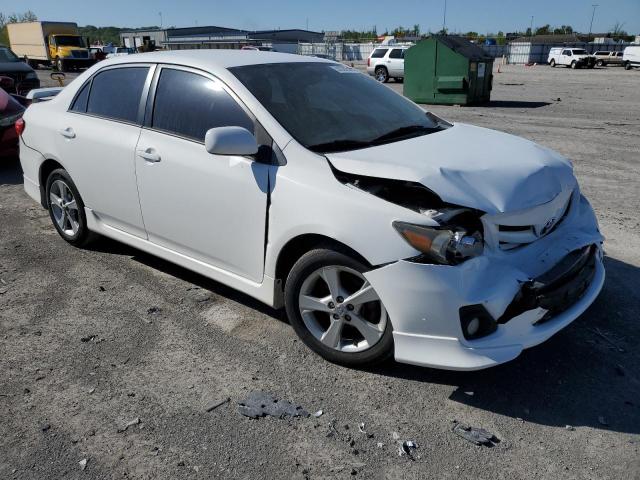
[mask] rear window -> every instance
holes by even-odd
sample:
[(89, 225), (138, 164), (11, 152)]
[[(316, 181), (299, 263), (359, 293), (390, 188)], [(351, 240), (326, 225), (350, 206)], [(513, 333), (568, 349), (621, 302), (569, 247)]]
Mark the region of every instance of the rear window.
[(388, 49), (377, 49), (372, 53), (371, 58), (380, 58), (384, 57)]
[(93, 80), (87, 107), (87, 112), (96, 115), (115, 120), (136, 123), (141, 96), (148, 72), (148, 67), (125, 67), (107, 70), (96, 75)]

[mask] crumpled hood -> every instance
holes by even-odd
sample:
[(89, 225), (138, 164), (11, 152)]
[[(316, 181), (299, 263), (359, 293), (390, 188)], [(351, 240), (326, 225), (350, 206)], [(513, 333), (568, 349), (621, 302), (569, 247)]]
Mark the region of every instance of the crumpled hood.
[(440, 196), (445, 202), (493, 213), (516, 211), (549, 202), (562, 191), (575, 188), (576, 184), (571, 165), (564, 157), (549, 149), (522, 138), (493, 130), (458, 123), (447, 130), (402, 141), (354, 151), (326, 154), (327, 158), (340, 171), (358, 175), (419, 182)]

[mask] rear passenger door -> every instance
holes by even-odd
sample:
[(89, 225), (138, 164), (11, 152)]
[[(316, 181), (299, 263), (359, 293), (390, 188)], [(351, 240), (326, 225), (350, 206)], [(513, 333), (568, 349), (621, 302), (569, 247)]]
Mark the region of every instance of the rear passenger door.
[(265, 133), (258, 133), (259, 126), (221, 82), (208, 74), (190, 68), (162, 66), (158, 68), (150, 94), (144, 126), (136, 150), (136, 168), (141, 206), (149, 240), (158, 245), (257, 282), (261, 282), (263, 276), (267, 199), (269, 186), (268, 175), (273, 166), (250, 157), (209, 154), (204, 147), (204, 137), (208, 129), (223, 126), (241, 126), (256, 134), (259, 143), (270, 143)]
[(115, 228), (142, 237), (146, 237), (138, 197), (135, 170), (135, 148), (140, 134), (144, 111), (144, 103), (142, 99), (151, 80), (153, 67), (146, 65), (123, 65), (104, 69), (95, 74), (79, 91), (57, 128), (56, 137), (60, 159), (77, 186), (86, 206), (91, 209), (100, 222)]
[(390, 51), (387, 62), (390, 77), (404, 77), (404, 50), (399, 48), (395, 48)]

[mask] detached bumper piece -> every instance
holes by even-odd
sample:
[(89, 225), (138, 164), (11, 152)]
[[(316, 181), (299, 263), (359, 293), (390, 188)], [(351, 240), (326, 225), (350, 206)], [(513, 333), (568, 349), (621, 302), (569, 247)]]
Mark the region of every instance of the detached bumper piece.
[(578, 301), (584, 294), (594, 278), (596, 271), (596, 262), (597, 248), (594, 244), (570, 253), (551, 269), (542, 275), (524, 284), (512, 303), (507, 308), (502, 316), (498, 319), (498, 323), (504, 324), (513, 318), (527, 311), (539, 308), (547, 309), (547, 313), (535, 324), (541, 324), (565, 311)]

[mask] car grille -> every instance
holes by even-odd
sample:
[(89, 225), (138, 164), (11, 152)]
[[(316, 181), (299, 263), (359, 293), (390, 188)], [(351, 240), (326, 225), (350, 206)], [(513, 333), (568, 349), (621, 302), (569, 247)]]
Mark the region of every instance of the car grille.
[(561, 193), (548, 203), (518, 212), (488, 216), (485, 222), (485, 231), (489, 229), (495, 247), (503, 251), (511, 251), (527, 245), (547, 235), (560, 225), (570, 210), (573, 192), (567, 191)]
[(72, 57), (75, 58), (88, 58), (88, 52), (84, 50), (72, 50)]

